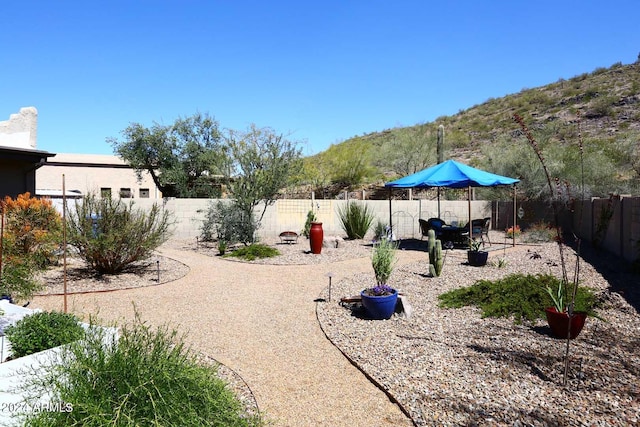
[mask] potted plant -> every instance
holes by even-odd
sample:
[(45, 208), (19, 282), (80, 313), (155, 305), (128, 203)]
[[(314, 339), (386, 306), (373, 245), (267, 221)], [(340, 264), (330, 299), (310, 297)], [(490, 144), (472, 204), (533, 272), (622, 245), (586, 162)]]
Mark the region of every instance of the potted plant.
[(474, 266), (484, 266), (487, 262), (488, 256), (488, 252), (480, 250), (481, 241), (474, 239), (469, 239), (469, 249), (467, 252), (467, 257), (469, 265)]
[(567, 338), (572, 339), (576, 338), (584, 326), (586, 318), (588, 314), (586, 311), (576, 311), (571, 304), (565, 306), (565, 297), (566, 283), (560, 281), (555, 292), (548, 285), (546, 289), (553, 302), (553, 306), (545, 308), (545, 312), (547, 320), (552, 332), (555, 337), (565, 339)]
[(361, 302), (367, 313), (370, 318), (380, 320), (385, 319), (389, 319), (394, 313), (397, 301), (397, 290), (388, 285), (388, 280), (393, 270), (397, 260), (396, 255), (396, 245), (388, 239), (383, 239), (375, 245), (372, 255), (372, 264), (377, 284), (376, 286), (364, 289), (361, 293)]

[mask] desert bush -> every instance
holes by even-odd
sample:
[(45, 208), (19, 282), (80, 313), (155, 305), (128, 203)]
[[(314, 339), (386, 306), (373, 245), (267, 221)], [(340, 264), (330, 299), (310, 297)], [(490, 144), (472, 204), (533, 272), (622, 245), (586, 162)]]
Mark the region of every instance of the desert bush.
[(304, 237), (309, 238), (310, 233), (311, 223), (317, 221), (317, 218), (313, 210), (309, 210), (307, 214), (307, 215), (302, 233)]
[(74, 212), (69, 215), (68, 224), (69, 231), (68, 236), (69, 243), (77, 249), (80, 255), (92, 269), (101, 274), (114, 274), (122, 272), (133, 263), (149, 258), (154, 250), (169, 238), (171, 222), (168, 212), (163, 212), (159, 206), (154, 204), (149, 211), (134, 208), (134, 202), (125, 203), (119, 199), (103, 198), (99, 199), (94, 195), (86, 195), (84, 200), (76, 203)]
[(374, 229), (374, 240), (379, 240), (387, 236), (388, 231), (387, 224), (379, 220), (375, 224)]
[(240, 242), (246, 244), (253, 242), (257, 224), (255, 218), (251, 215), (247, 214), (233, 202), (229, 203), (219, 202), (209, 204), (205, 218), (201, 227), (201, 238), (206, 241), (210, 241), (217, 240), (232, 244)]
[[(501, 279), (493, 281), (487, 280), (479, 280), (469, 287), (458, 288), (438, 296), (441, 307), (456, 308), (472, 305), (479, 307), (482, 311), (482, 317), (512, 317), (515, 323), (521, 323), (525, 320), (532, 321), (545, 318), (544, 308), (553, 306), (553, 302), (546, 288), (557, 289), (561, 280), (549, 274), (543, 275), (531, 275), (513, 274)], [(578, 287), (575, 303), (575, 311), (585, 311), (592, 314), (597, 305), (596, 297), (590, 288)]]
[(48, 393), (53, 401), (65, 402), (71, 411), (43, 411), (26, 414), (25, 425), (32, 426), (254, 426), (262, 425), (259, 418), (245, 413), (240, 403), (217, 375), (215, 365), (201, 363), (194, 352), (184, 344), (184, 338), (166, 327), (154, 329), (138, 321), (134, 325), (121, 328), (118, 339), (101, 328), (90, 328), (84, 340), (75, 342), (64, 348), (60, 359), (37, 371), (28, 385), (28, 399), (37, 399)]
[(556, 229), (551, 225), (544, 222), (538, 222), (529, 226), (526, 230), (523, 237), (523, 241), (529, 243), (534, 243), (551, 242), (555, 240), (556, 236)]
[(22, 300), (30, 298), (41, 286), (34, 280), (34, 275), (37, 270), (45, 268), (55, 260), (55, 251), (59, 248), (61, 240), (62, 223), (60, 215), (53, 206), (50, 200), (31, 197), (28, 192), (18, 195), (15, 200), (8, 196), (4, 198), (0, 204), (5, 221), (2, 238), (2, 275), (0, 279), (0, 294), (9, 296), (13, 299)]
[(36, 312), (21, 319), (14, 325), (8, 327), (5, 331), (7, 337), (11, 343), (11, 358), (17, 358), (29, 355), (78, 340), (84, 336), (84, 328), (78, 323), (79, 319), (75, 316), (71, 314), (59, 312)]
[(60, 247), (62, 227), (62, 217), (53, 206), (50, 200), (30, 197), (30, 193), (19, 194), (15, 200), (7, 196), (2, 202), (2, 208), (5, 214), (4, 243), (10, 246), (11, 253), (15, 255), (32, 257), (37, 266), (44, 267), (49, 264), (55, 257), (55, 251)]
[(517, 225), (510, 227), (505, 231), (506, 235), (506, 237), (510, 238), (517, 237), (521, 235), (521, 230), (519, 226)]
[(31, 296), (42, 288), (41, 283), (36, 280), (34, 276), (35, 272), (34, 266), (26, 259), (22, 259), (18, 257), (5, 255), (3, 259), (2, 274), (0, 284), (0, 296), (7, 296), (11, 302), (28, 300)]
[(338, 208), (338, 214), (341, 225), (346, 234), (348, 239), (362, 239), (369, 230), (374, 219), (374, 215), (369, 206), (363, 203), (349, 201), (342, 208)]

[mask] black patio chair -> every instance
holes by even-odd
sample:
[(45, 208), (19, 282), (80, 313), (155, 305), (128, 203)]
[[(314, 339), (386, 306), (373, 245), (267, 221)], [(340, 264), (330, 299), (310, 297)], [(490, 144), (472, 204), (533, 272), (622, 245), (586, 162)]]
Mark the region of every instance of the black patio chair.
[(438, 218), (430, 218), (429, 220), (419, 219), (419, 223), (421, 231), (421, 239), (428, 236), (428, 231), (432, 229), (435, 231), (436, 237), (440, 237), (442, 234), (442, 227), (447, 224), (442, 220)]

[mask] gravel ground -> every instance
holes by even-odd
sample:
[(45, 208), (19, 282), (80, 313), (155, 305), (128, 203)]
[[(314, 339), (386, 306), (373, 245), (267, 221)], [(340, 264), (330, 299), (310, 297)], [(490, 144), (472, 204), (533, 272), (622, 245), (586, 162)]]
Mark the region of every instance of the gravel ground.
[[(67, 294), (76, 294), (100, 292), (130, 289), (157, 285), (171, 282), (185, 276), (189, 272), (189, 267), (178, 261), (155, 253), (150, 259), (136, 263), (121, 274), (110, 274), (98, 275), (86, 266), (84, 261), (76, 257), (69, 257), (67, 261), (66, 276)], [(40, 296), (49, 295), (63, 295), (64, 289), (65, 276), (64, 267), (61, 259), (59, 264), (38, 274), (37, 279), (42, 285), (42, 289), (36, 294)]]
[[(429, 278), (425, 242), (404, 242), (408, 249), (400, 254), (401, 261), (391, 277), (391, 283), (406, 295), (413, 309), (411, 318), (396, 316), (386, 321), (363, 320), (354, 309), (338, 304), (339, 297), (353, 295), (375, 282), (368, 258), (372, 248), (363, 241), (347, 241), (338, 248), (324, 248), (321, 255), (309, 255), (308, 241), (303, 238), (295, 245), (264, 241), (280, 250), (281, 256), (247, 263), (222, 261), (213, 246), (193, 241), (168, 241), (160, 252), (191, 267), (191, 272), (174, 282), (146, 290), (141, 289), (155, 283), (143, 274), (123, 280), (120, 286), (134, 289), (111, 294), (79, 295), (71, 301), (77, 313), (90, 313), (98, 308), (105, 319), (131, 318), (132, 310), (127, 301), (136, 301), (146, 318), (161, 323), (170, 320), (190, 324), (212, 325), (191, 331), (190, 335), (195, 348), (233, 368), (240, 388), (255, 390), (258, 403), (277, 419), (274, 425), (407, 425), (377, 396), (322, 343), (307, 304), (319, 296), (329, 301), (326, 275), (333, 274), (331, 301), (314, 303), (317, 321), (333, 344), (408, 412), (414, 424), (422, 426), (492, 425), (519, 426), (640, 426), (640, 306), (638, 276), (623, 274), (609, 258), (604, 266), (581, 262), (581, 283), (599, 290), (605, 306), (599, 313), (607, 322), (589, 318), (580, 336), (571, 343), (571, 365), (568, 388), (561, 387), (565, 342), (549, 336), (546, 324), (518, 325), (507, 319), (482, 319), (477, 308), (443, 309), (437, 306), (437, 295), (454, 288), (470, 285), (477, 279), (494, 279), (513, 273), (559, 273), (557, 245), (547, 244), (490, 251), (489, 265), (479, 268), (465, 265), (465, 251), (448, 251), (441, 278)], [(59, 305), (58, 301), (42, 296), (34, 303), (43, 307)], [(168, 300), (184, 310), (174, 314), (163, 308)], [(372, 409), (384, 406), (382, 419)], [(497, 259), (505, 259), (506, 266), (497, 268)], [(175, 297), (179, 295), (190, 295), (189, 301)], [(261, 286), (261, 295), (255, 295), (255, 286)], [(210, 294), (207, 287), (216, 287), (216, 294)], [(287, 295), (287, 299), (275, 300), (277, 295)]]
[[(550, 337), (545, 321), (527, 325), (515, 325), (511, 319), (482, 318), (477, 308), (444, 309), (438, 307), (437, 295), (452, 289), (470, 285), (479, 279), (497, 279), (512, 273), (546, 273), (561, 274), (557, 244), (550, 243), (531, 247), (520, 246), (503, 251), (492, 251), (487, 266), (480, 268), (466, 265), (466, 252), (458, 250), (448, 252), (441, 277), (429, 277), (427, 260), (396, 268), (390, 280), (391, 284), (406, 295), (413, 309), (410, 319), (397, 315), (386, 321), (365, 320), (358, 316), (358, 307), (338, 304), (337, 297), (355, 295), (374, 280), (373, 272), (355, 275), (332, 285), (333, 301), (318, 306), (317, 313), (321, 326), (330, 340), (348, 357), (392, 395), (420, 426), (496, 425), (501, 426), (627, 426), (640, 425), (640, 316), (638, 312), (638, 276), (627, 275), (610, 267), (602, 273), (586, 262), (580, 262), (580, 279), (582, 284), (596, 289), (605, 305), (599, 313), (606, 321), (589, 317), (580, 336), (571, 342), (570, 369), (567, 388), (562, 387), (563, 359), (566, 341)], [(566, 252), (571, 277), (576, 253), (569, 248)], [(505, 259), (506, 266), (498, 268), (497, 259)]]
[[(142, 285), (112, 292), (80, 293), (68, 297), (70, 310), (82, 317), (92, 316), (105, 324), (121, 324), (133, 321), (137, 317), (151, 325), (170, 325), (185, 333), (187, 343), (203, 356), (218, 361), (233, 370), (230, 380), (241, 386), (240, 397), (254, 397), (260, 412), (272, 426), (408, 426), (412, 424), (409, 418), (378, 389), (331, 344), (318, 326), (315, 301), (327, 282), (327, 275), (331, 272), (337, 280), (345, 274), (369, 269), (368, 258), (353, 257), (353, 253), (362, 253), (358, 249), (342, 251), (341, 261), (316, 264), (318, 256), (305, 253), (301, 244), (291, 245), (282, 249), (298, 254), (299, 262), (295, 265), (268, 265), (229, 261), (212, 252), (206, 256), (197, 249), (195, 239), (190, 241), (169, 241), (158, 250), (162, 256), (179, 261), (190, 268), (185, 276), (159, 286), (148, 286), (148, 280), (135, 276), (132, 281), (142, 281)], [(34, 298), (31, 307), (53, 310), (62, 310), (61, 296), (46, 295)]]

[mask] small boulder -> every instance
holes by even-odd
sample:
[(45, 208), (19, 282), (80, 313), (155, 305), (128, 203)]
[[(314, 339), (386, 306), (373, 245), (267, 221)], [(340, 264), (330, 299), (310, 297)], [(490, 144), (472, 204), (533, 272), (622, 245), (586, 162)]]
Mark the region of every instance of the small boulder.
[(323, 240), (323, 247), (328, 248), (338, 248), (342, 246), (344, 242), (344, 238), (337, 236), (325, 236)]

